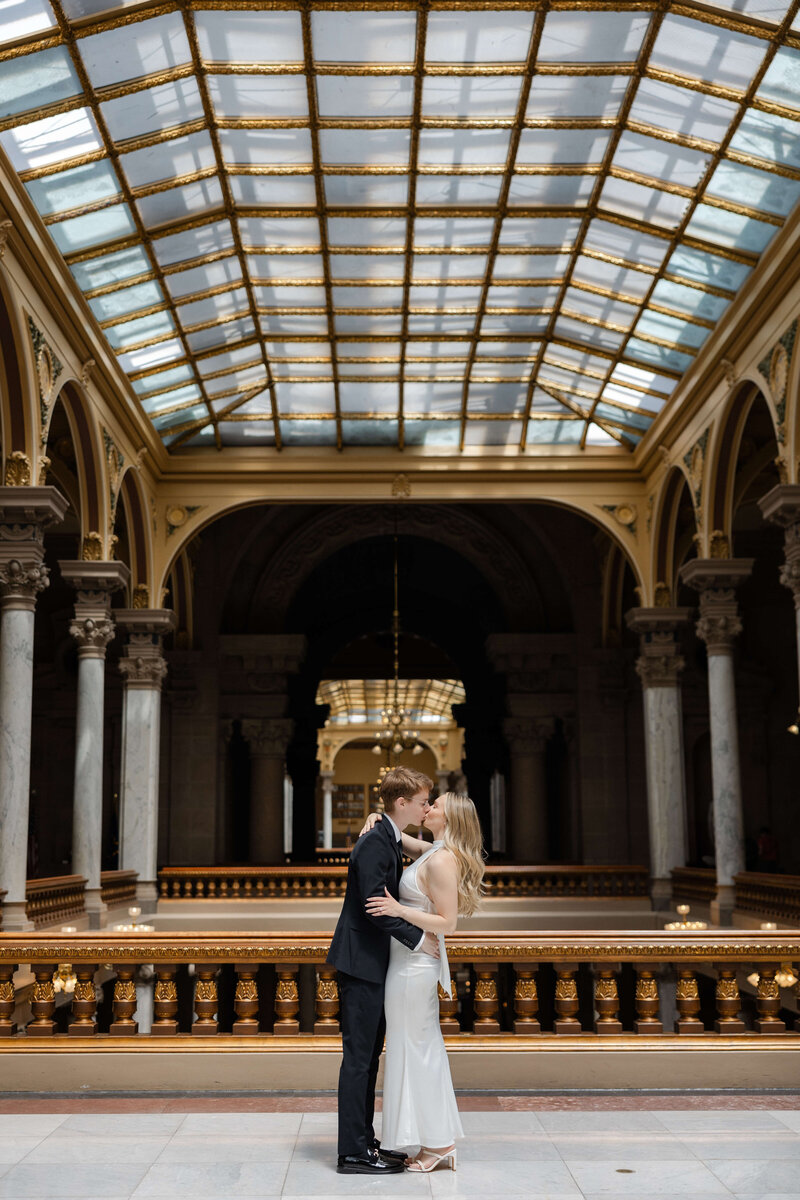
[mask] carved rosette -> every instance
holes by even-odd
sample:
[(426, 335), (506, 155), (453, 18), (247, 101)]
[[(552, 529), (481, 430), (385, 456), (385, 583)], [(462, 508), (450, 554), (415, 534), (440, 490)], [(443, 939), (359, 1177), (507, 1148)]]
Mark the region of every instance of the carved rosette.
[(108, 644), (112, 641), (115, 635), (115, 625), (110, 619), (102, 617), (79, 617), (70, 622), (70, 633), (77, 643), (79, 658), (104, 658)]

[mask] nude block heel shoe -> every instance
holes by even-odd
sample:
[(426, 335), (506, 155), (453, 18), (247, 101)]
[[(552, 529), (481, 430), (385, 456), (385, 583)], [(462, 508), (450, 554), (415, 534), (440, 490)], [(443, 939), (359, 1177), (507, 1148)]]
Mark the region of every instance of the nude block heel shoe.
[(436, 1155), (429, 1151), (422, 1152), (426, 1157), (430, 1157), (432, 1161), (425, 1165), (420, 1162), (419, 1158), (415, 1158), (406, 1168), (410, 1171), (429, 1173), (432, 1171), (442, 1162), (446, 1160), (449, 1168), (454, 1172), (457, 1170), (457, 1151), (455, 1146), (450, 1149)]

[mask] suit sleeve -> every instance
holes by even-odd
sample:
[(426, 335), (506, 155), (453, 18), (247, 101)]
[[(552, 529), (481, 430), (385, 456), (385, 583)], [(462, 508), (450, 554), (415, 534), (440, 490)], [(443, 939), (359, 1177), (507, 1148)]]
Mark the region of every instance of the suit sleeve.
[[(383, 896), (384, 890), (392, 876), (394, 861), (391, 851), (382, 839), (376, 837), (368, 839), (359, 856), (357, 866), (357, 879), (362, 907), (370, 896), (378, 895)], [(383, 915), (374, 916), (366, 912), (365, 907), (363, 910), (368, 919), (381, 930), (396, 938), (410, 950), (417, 949), (424, 937), (424, 931), (401, 918)]]

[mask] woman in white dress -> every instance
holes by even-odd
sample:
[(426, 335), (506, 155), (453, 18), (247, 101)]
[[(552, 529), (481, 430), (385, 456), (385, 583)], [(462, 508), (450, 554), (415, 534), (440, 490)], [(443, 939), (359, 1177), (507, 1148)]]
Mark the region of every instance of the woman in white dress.
[[(447, 1056), (440, 1029), (437, 984), (450, 996), (451, 982), (443, 935), (455, 932), (458, 915), (472, 915), (480, 902), (484, 865), (481, 830), (474, 804), (468, 797), (448, 792), (436, 799), (423, 817), (423, 825), (433, 834), (433, 844), (402, 834), (403, 852), (414, 860), (401, 877), (398, 901), (388, 893), (367, 899), (368, 913), (398, 916), (439, 937), (440, 960), (409, 950), (393, 937), (385, 987), (386, 1042), (381, 1139), (383, 1146), (395, 1148), (420, 1145), (419, 1153), (405, 1160), (410, 1171), (429, 1172), (442, 1162), (456, 1170), (456, 1139), (463, 1137)], [(378, 816), (372, 815), (364, 829), (370, 828)]]

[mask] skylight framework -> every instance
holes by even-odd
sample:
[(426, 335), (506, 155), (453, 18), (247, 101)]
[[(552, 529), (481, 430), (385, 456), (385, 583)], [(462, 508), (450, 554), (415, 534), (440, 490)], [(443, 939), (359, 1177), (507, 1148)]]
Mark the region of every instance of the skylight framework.
[[(315, 703), (329, 706), (330, 710), (328, 721), (330, 725), (381, 724), (381, 713), (393, 703), (393, 680), (324, 680), (319, 685)], [(465, 692), (462, 682), (455, 680), (400, 680), (398, 686), (398, 703), (408, 714), (408, 725), (448, 725), (453, 723), (452, 706), (465, 702)]]
[(441, 452), (635, 445), (670, 396), (800, 196), (800, 3), (757, 0), (494, 3), (258, 3), (216, 0), (110, 5), (108, 0), (10, 0), (0, 25), (0, 142), (80, 286), (143, 409), (168, 446), (422, 446)]

